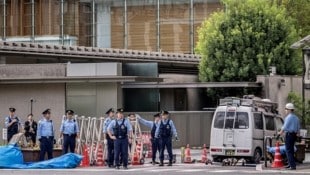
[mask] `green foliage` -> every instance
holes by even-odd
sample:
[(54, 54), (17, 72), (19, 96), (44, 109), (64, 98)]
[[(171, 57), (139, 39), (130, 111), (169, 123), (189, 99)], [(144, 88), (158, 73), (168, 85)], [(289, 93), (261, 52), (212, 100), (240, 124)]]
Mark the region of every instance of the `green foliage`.
[(264, 75), (268, 74), (269, 66), (276, 66), (278, 74), (294, 75), (301, 72), (302, 64), (300, 55), (296, 55), (295, 51), (289, 48), (291, 44), (298, 40), (296, 29), (295, 31), (293, 20), (287, 16), (285, 9), (281, 6), (272, 5), (269, 0), (222, 0), (226, 7), (226, 11), (217, 12), (212, 15), (208, 20), (204, 21), (198, 32), (199, 38), (195, 52), (203, 56), (199, 66), (199, 76), (201, 81), (256, 81), (256, 75)]
[(295, 19), (295, 25), (298, 30), (298, 33), (301, 38), (305, 37), (310, 34), (310, 0), (281, 0), (282, 5), (285, 7), (289, 15), (290, 16)]
[(295, 108), (295, 114), (301, 119), (302, 123), (303, 126), (308, 125), (310, 124), (310, 100), (306, 101), (305, 106), (304, 104), (305, 114), (303, 117), (303, 110), (302, 99), (301, 95), (298, 94), (293, 92), (290, 92), (288, 95), (288, 101), (294, 104)]

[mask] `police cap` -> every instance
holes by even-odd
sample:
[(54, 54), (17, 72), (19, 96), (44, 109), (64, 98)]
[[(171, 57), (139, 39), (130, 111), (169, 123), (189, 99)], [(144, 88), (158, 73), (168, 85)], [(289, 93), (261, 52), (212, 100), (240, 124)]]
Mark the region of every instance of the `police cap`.
[(162, 110), (161, 113), (161, 115), (169, 115), (169, 112), (167, 111)]
[(73, 115), (74, 113), (74, 111), (72, 110), (66, 110), (66, 114)]
[(15, 112), (17, 110), (13, 107), (10, 107), (9, 110), (11, 112)]
[(157, 113), (152, 117), (157, 118), (155, 117), (160, 117), (160, 113)]
[(52, 113), (50, 111), (50, 109), (47, 109), (42, 112), (43, 115)]
[(111, 108), (105, 113), (108, 114), (111, 112), (114, 112), (114, 110), (115, 109)]
[(117, 113), (123, 113), (124, 111), (124, 109), (123, 108), (119, 108), (118, 110), (117, 108)]

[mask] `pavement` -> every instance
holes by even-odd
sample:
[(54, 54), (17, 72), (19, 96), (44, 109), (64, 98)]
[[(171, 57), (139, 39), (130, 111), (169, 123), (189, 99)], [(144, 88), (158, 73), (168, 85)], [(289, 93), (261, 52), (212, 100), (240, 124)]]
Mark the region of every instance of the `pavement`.
[[(83, 175), (87, 174), (98, 175), (108, 174), (115, 175), (145, 175), (149, 174), (166, 175), (195, 175), (208, 174), (212, 175), (231, 174), (233, 175), (238, 174), (264, 174), (268, 175), (285, 174), (310, 174), (310, 154), (306, 154), (306, 158), (303, 164), (299, 164), (296, 171), (285, 170), (285, 168), (279, 168), (275, 169), (270, 167), (270, 164), (266, 169), (263, 165), (263, 161), (257, 168), (256, 165), (248, 165), (242, 166), (241, 164), (237, 164), (237, 166), (224, 166), (220, 163), (214, 163), (211, 165), (206, 165), (202, 163), (186, 164), (180, 164), (180, 150), (174, 150), (174, 152), (177, 156), (177, 162), (171, 167), (166, 166), (160, 167), (157, 165), (153, 166), (150, 162), (150, 159), (146, 159), (146, 163), (143, 165), (131, 165), (128, 170), (118, 170), (106, 167), (80, 167), (73, 169), (35, 169), (25, 170), (4, 169), (0, 170), (0, 175), (8, 175), (12, 174), (17, 175), (38, 175), (36, 174), (45, 175)], [(201, 150), (191, 150), (192, 155), (192, 159), (200, 160)]]

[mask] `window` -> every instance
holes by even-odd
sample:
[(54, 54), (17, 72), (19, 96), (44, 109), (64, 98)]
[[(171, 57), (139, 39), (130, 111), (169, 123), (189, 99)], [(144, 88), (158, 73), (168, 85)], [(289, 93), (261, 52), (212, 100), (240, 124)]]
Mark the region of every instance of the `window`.
[(215, 120), (214, 123), (214, 128), (218, 128), (222, 129), (224, 125), (224, 122), (225, 112), (217, 112), (214, 119)]
[[(221, 128), (222, 130), (223, 126), (225, 129), (232, 129), (230, 128), (239, 129), (245, 129), (249, 128), (249, 122), (248, 113), (246, 112), (236, 112), (238, 113), (232, 112), (227, 112), (226, 115), (226, 120), (225, 117), (225, 112), (217, 112), (215, 116), (214, 127), (215, 128)], [(224, 118), (225, 120), (225, 128), (224, 125)]]
[(248, 113), (246, 112), (237, 112), (237, 115), (235, 119), (235, 124), (234, 128), (237, 129), (248, 129), (249, 127), (249, 122)]
[(262, 114), (260, 113), (254, 113), (254, 123), (255, 129), (258, 129), (263, 130), (263, 121)]
[(282, 118), (277, 117), (275, 118), (276, 120), (276, 125), (277, 131), (280, 131), (283, 125), (283, 121)]
[(265, 116), (266, 128), (266, 130), (275, 130), (275, 126), (274, 117), (272, 116)]
[(233, 125), (235, 116), (235, 112), (227, 112), (226, 116), (225, 125), (225, 129), (229, 129), (233, 128)]

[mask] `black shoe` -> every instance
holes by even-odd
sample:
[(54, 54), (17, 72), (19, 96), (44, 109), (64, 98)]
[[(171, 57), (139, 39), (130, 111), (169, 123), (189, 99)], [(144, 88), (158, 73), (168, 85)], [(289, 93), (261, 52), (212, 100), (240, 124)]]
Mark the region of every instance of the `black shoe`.
[(115, 166), (113, 165), (108, 165), (109, 168), (115, 168)]
[(291, 167), (289, 168), (287, 169), (289, 170), (296, 170), (296, 167)]
[(117, 169), (120, 169), (120, 167), (118, 166), (114, 167)]
[(170, 161), (167, 166), (172, 166), (172, 163)]
[(288, 169), (291, 168), (290, 165), (288, 165), (284, 168)]
[(128, 170), (128, 167), (126, 166), (123, 167), (124, 170)]
[(162, 162), (158, 165), (160, 166), (164, 166), (164, 164)]

